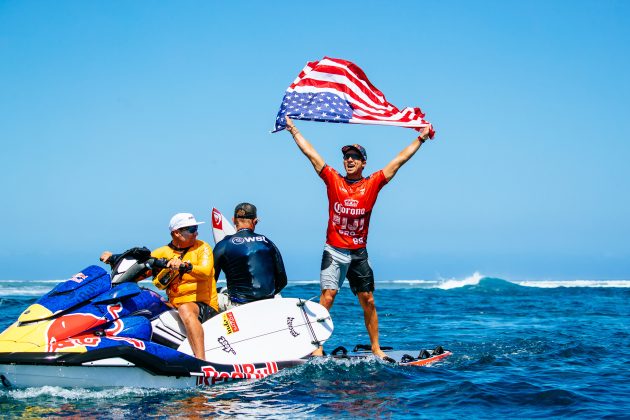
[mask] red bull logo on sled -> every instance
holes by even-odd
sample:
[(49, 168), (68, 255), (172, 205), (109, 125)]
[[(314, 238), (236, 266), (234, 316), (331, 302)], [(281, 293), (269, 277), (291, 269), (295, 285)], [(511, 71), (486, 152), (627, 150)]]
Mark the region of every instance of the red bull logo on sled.
[(119, 314), (122, 310), (122, 305), (118, 303), (107, 306), (107, 312), (114, 319), (112, 327), (102, 330), (98, 330), (85, 333), (86, 330), (91, 330), (108, 322), (107, 317), (102, 317), (89, 313), (75, 313), (62, 316), (52, 321), (46, 331), (45, 335), (48, 352), (81, 352), (86, 351), (88, 347), (95, 348), (101, 344), (104, 336), (109, 339), (126, 342), (139, 349), (145, 349), (145, 343), (140, 340), (126, 337), (120, 337), (116, 336), (124, 329), (124, 323), (122, 319), (118, 318)]
[(235, 364), (232, 371), (222, 371), (218, 370), (213, 366), (205, 366), (201, 369), (204, 376), (197, 378), (197, 386), (204, 386), (213, 385), (219, 382), (226, 382), (239, 379), (258, 379), (263, 378), (272, 374), (278, 372), (278, 367), (276, 362), (267, 362), (263, 364), (258, 364), (259, 368), (254, 364)]

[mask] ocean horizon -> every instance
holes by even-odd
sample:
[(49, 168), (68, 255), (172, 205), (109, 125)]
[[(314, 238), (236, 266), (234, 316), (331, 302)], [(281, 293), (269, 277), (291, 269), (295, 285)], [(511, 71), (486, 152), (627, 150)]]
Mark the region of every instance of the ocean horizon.
[[(601, 279), (593, 280), (585, 279), (563, 280), (509, 280), (485, 275), (476, 272), (471, 275), (460, 279), (454, 278), (443, 278), (435, 280), (409, 279), (375, 280), (376, 292), (380, 289), (413, 288), (450, 290), (459, 288), (476, 286), (485, 281), (498, 281), (519, 286), (535, 288), (630, 288), (630, 280), (620, 279)], [(65, 280), (62, 279), (22, 280), (14, 279), (0, 280), (0, 298), (11, 296), (39, 296), (48, 292), (56, 284)], [(285, 290), (306, 285), (319, 285), (319, 279), (302, 279), (298, 280), (289, 280)], [(159, 292), (159, 290), (153, 288), (151, 280), (144, 280), (138, 283), (143, 287), (151, 288)], [(217, 286), (225, 285), (225, 279), (218, 279)], [(347, 281), (343, 285), (344, 289), (349, 289)]]

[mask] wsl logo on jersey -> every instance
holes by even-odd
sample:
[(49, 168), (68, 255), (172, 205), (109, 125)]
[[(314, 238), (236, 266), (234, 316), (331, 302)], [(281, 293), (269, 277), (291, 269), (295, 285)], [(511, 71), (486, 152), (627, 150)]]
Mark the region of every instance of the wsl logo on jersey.
[(236, 245), (253, 242), (262, 242), (267, 243), (267, 240), (265, 236), (257, 236), (253, 237), (233, 237), (231, 240), (232, 243)]

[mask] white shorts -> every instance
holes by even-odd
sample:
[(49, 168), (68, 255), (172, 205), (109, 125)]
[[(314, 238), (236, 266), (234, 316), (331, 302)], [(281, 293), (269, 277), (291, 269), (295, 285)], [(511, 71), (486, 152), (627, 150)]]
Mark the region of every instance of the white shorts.
[(339, 290), (343, 284), (352, 259), (349, 250), (341, 249), (325, 244), (321, 270), (320, 273), (320, 285), (322, 290)]

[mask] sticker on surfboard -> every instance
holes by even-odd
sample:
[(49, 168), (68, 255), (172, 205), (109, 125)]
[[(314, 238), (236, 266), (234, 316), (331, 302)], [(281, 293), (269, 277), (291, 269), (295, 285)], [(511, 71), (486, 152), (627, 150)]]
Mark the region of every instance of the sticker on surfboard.
[(213, 236), (215, 244), (222, 240), (226, 235), (232, 235), (236, 233), (236, 229), (224, 215), (217, 209), (213, 207), (212, 212), (212, 224)]

